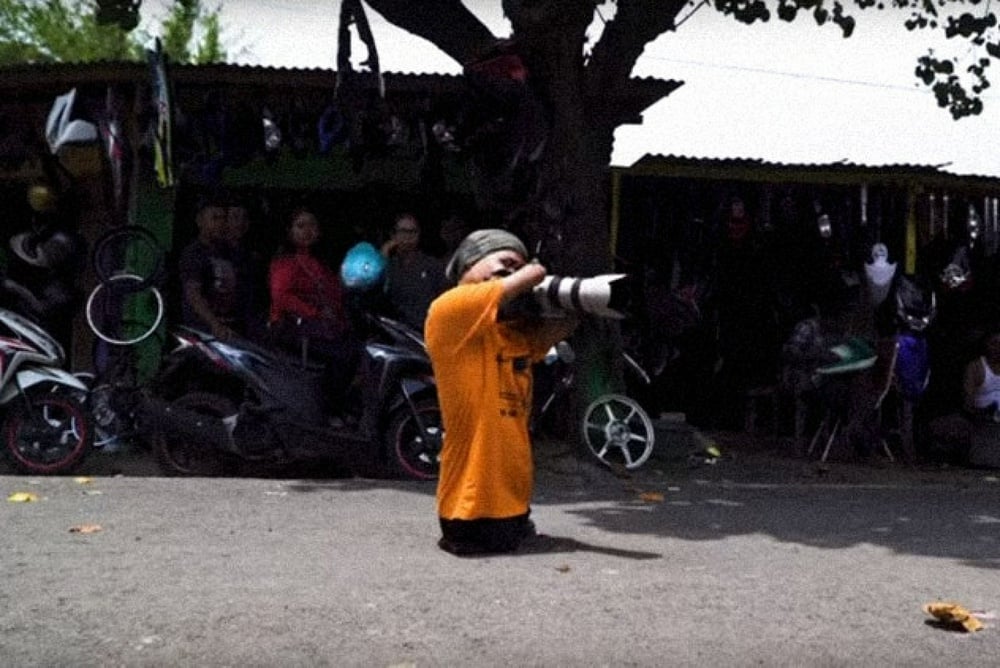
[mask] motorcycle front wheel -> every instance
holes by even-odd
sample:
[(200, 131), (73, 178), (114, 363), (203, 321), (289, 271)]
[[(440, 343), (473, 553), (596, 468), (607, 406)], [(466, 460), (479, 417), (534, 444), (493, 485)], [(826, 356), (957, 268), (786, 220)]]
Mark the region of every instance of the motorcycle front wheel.
[(438, 478), (440, 462), (439, 458), (443, 435), (442, 419), (438, 403), (435, 398), (425, 398), (415, 402), (413, 411), (409, 406), (405, 406), (393, 414), (386, 432), (386, 472), (390, 477), (419, 480), (434, 480)]
[(32, 474), (61, 474), (70, 472), (79, 466), (90, 450), (93, 436), (91, 423), (81, 401), (60, 392), (37, 392), (11, 408), (4, 423), (4, 444), (8, 455), (14, 467), (21, 472)]
[[(152, 449), (160, 469), (166, 476), (218, 476), (228, 472), (227, 460), (223, 454), (211, 445), (196, 443), (191, 440), (172, 433), (159, 426), (152, 435)], [(234, 414), (237, 409), (229, 399), (214, 394), (203, 392), (193, 392), (182, 396), (173, 402), (175, 406), (216, 418), (220, 418)]]
[(618, 465), (630, 470), (638, 468), (644, 464), (652, 454), (655, 442), (655, 432), (652, 422), (640, 404), (628, 396), (613, 393), (603, 395), (594, 400), (585, 410), (582, 425), (583, 438), (591, 452), (603, 463), (608, 466)]

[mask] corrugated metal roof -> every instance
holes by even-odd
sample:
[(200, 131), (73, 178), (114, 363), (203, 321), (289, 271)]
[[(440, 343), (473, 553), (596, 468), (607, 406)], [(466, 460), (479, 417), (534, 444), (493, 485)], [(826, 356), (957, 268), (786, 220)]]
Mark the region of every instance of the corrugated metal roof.
[[(43, 97), (63, 88), (74, 86), (139, 83), (148, 80), (148, 65), (142, 62), (101, 61), (86, 63), (50, 63), (22, 64), (0, 67), (0, 90), (10, 91), (17, 97)], [(168, 64), (169, 77), (176, 84), (200, 86), (223, 85), (245, 87), (265, 87), (273, 89), (304, 88), (316, 90), (333, 89), (337, 82), (337, 71), (333, 69), (313, 68), (292, 68), (221, 63), (200, 65), (184, 64)], [(605, 106), (612, 112), (619, 123), (640, 123), (642, 112), (681, 85), (679, 81), (646, 77), (631, 79), (626, 87), (614, 94)], [(447, 74), (384, 72), (383, 76), (386, 89), (394, 93), (415, 94), (432, 93), (459, 96), (468, 94), (467, 80), (463, 75)], [(365, 70), (355, 73), (363, 85), (373, 89), (376, 85), (374, 76)]]
[[(93, 77), (125, 80), (137, 76), (145, 76), (147, 63), (130, 61), (95, 61), (76, 63), (24, 63), (0, 66), (0, 87), (6, 88), (23, 85), (52, 85), (44, 78), (54, 76), (66, 78), (73, 77)], [(282, 78), (322, 80), (336, 78), (337, 71), (333, 68), (296, 68), (224, 63), (196, 64), (168, 63), (170, 74), (180, 80), (219, 78), (225, 80), (234, 76), (262, 80), (272, 80), (276, 77)], [(399, 84), (446, 84), (462, 85), (466, 80), (461, 74), (382, 72), (385, 79)], [(634, 77), (630, 81), (633, 92), (654, 93), (668, 92), (681, 85), (680, 81), (650, 77)], [(370, 72), (360, 71), (356, 73), (363, 78), (371, 76)]]
[(688, 174), (693, 171), (710, 173), (721, 172), (733, 173), (747, 170), (763, 174), (768, 172), (778, 175), (794, 175), (807, 178), (811, 175), (827, 180), (838, 175), (844, 180), (857, 181), (861, 176), (871, 180), (898, 181), (920, 177), (922, 181), (929, 178), (951, 183), (960, 182), (994, 188), (1000, 188), (1000, 178), (988, 175), (956, 174), (948, 171), (945, 165), (929, 165), (898, 163), (872, 164), (844, 161), (829, 163), (791, 163), (771, 161), (765, 159), (742, 157), (713, 158), (668, 154), (647, 154), (624, 170), (632, 174), (664, 175), (672, 171)]
[[(51, 87), (55, 82), (87, 79), (113, 83), (140, 80), (147, 76), (148, 67), (146, 63), (130, 61), (97, 61), (84, 63), (42, 63), (9, 65), (0, 67), (0, 88), (24, 87), (33, 88)], [(199, 65), (172, 63), (168, 65), (171, 77), (182, 82), (213, 80), (224, 82), (237, 80), (249, 83), (273, 82), (277, 80), (291, 84), (324, 86), (333, 84), (336, 79), (337, 70), (321, 68), (290, 68), (220, 63)], [(404, 86), (411, 85), (446, 84), (459, 85), (463, 79), (460, 75), (437, 74), (407, 74), (387, 72), (382, 75), (387, 80)], [(361, 77), (370, 76), (367, 72), (358, 72)]]

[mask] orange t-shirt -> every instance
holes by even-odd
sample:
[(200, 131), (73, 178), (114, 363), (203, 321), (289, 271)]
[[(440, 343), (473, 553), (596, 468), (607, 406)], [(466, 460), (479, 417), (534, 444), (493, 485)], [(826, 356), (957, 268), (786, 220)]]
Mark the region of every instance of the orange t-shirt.
[(445, 431), (437, 493), (438, 515), (445, 519), (509, 518), (527, 513), (533, 486), (533, 464), (528, 424), (532, 402), (532, 364), (543, 357), (548, 347), (539, 337), (497, 320), (497, 311), (503, 295), (503, 288), (499, 279), (482, 283), (456, 286), (438, 297), (431, 305), (425, 327), (425, 336), (436, 380)]

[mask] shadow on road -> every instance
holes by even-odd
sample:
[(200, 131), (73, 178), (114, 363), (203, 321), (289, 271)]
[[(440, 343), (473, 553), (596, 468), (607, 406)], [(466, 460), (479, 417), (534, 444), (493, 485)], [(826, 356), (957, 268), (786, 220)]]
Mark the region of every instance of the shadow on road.
[(452, 555), (464, 560), (481, 558), (516, 557), (537, 554), (570, 553), (584, 552), (634, 560), (650, 560), (663, 558), (662, 554), (653, 552), (630, 550), (589, 544), (570, 537), (557, 536), (545, 534), (540, 534), (525, 541), (516, 551), (505, 553), (481, 553)]
[(1000, 483), (847, 482), (835, 483), (793, 481), (761, 482), (730, 480), (725, 477), (693, 477), (623, 482), (618, 502), (602, 503), (581, 503), (567, 511), (590, 525), (618, 534), (646, 534), (689, 541), (710, 541), (755, 534), (771, 536), (778, 541), (825, 549), (841, 549), (863, 544), (880, 546), (898, 553), (953, 559), (978, 568), (1000, 570)]

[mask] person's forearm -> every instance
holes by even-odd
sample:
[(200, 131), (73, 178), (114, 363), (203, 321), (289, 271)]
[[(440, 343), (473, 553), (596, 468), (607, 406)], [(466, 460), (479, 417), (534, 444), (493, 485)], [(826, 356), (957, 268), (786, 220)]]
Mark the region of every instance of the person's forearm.
[(216, 316), (210, 307), (207, 301), (201, 293), (199, 288), (192, 286), (188, 286), (185, 290), (185, 297), (192, 310), (209, 328), (214, 333), (215, 333), (226, 327)]
[(537, 263), (530, 263), (521, 267), (510, 275), (503, 278), (502, 280), (504, 287), (504, 303), (512, 299), (531, 290), (543, 280), (546, 275), (546, 271), (545, 267)]
[(199, 298), (200, 299), (190, 301), (193, 310), (199, 318), (207, 324), (213, 330), (222, 326), (222, 324), (204, 301), (203, 299)]

